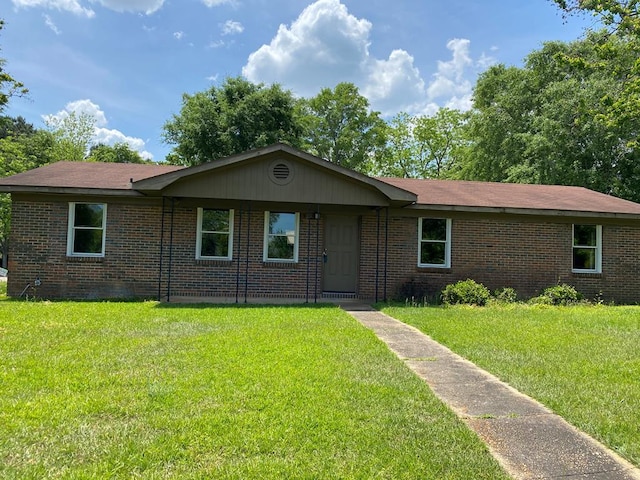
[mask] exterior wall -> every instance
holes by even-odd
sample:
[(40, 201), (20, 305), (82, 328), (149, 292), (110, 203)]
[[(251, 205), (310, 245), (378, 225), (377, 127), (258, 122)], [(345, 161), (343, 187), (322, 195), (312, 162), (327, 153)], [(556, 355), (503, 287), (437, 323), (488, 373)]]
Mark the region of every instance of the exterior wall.
[[(168, 217), (165, 223), (165, 237), (162, 290), (162, 298), (171, 300), (200, 297), (234, 299), (241, 303), (252, 298), (277, 298), (315, 301), (315, 295), (320, 296), (322, 275), (321, 256), (321, 244), (316, 248), (316, 238), (322, 238), (321, 224), (310, 213), (300, 212), (298, 262), (263, 262), (264, 225), (265, 208), (252, 210), (240, 208), (234, 209), (234, 232), (232, 260), (203, 260), (195, 258), (196, 248), (197, 206), (189, 207), (177, 207), (174, 213), (173, 238), (173, 249), (169, 248), (170, 228)], [(171, 272), (169, 276), (169, 253), (171, 249)], [(316, 258), (318, 268), (316, 272)]]
[[(17, 298), (37, 277), (42, 283), (36, 290), (29, 288), (26, 293), (44, 298), (159, 298), (172, 301), (209, 297), (244, 302), (259, 298), (278, 298), (294, 301), (319, 301), (322, 297), (323, 217), (331, 212), (323, 212), (317, 221), (311, 207), (300, 207), (298, 263), (263, 263), (264, 207), (235, 206), (233, 260), (196, 260), (197, 201), (189, 205), (177, 202), (172, 214), (170, 200), (162, 203), (146, 201), (135, 203), (111, 199), (65, 198), (15, 196), (13, 203), (12, 234), (10, 244), (8, 294)], [(404, 299), (414, 295), (435, 298), (446, 284), (469, 278), (481, 282), (491, 289), (514, 287), (523, 298), (538, 295), (543, 288), (562, 282), (572, 284), (589, 299), (598, 296), (621, 303), (640, 303), (640, 225), (605, 222), (602, 228), (602, 274), (572, 274), (572, 219), (452, 214), (451, 268), (418, 268), (417, 212), (394, 211), (387, 220), (387, 210), (360, 212), (360, 259), (357, 295), (363, 300)], [(102, 201), (108, 204), (105, 258), (71, 258), (66, 255), (68, 201)], [(424, 212), (424, 216), (444, 216)]]
[[(12, 203), (12, 226), (10, 246), (8, 295), (18, 297), (29, 283), (33, 286), (24, 293), (44, 298), (100, 298), (155, 297), (157, 290), (159, 247), (158, 226), (160, 222), (161, 210), (159, 206), (147, 205), (130, 205), (118, 203), (108, 203), (105, 256), (101, 258), (85, 257), (67, 257), (66, 252), (68, 220), (68, 201), (40, 201), (15, 199)], [(41, 286), (33, 287), (36, 279), (41, 280)]]
[[(588, 299), (600, 298), (621, 303), (640, 303), (640, 267), (637, 262), (640, 257), (640, 226), (603, 224), (602, 255), (602, 274), (572, 273), (572, 221), (564, 219), (564, 223), (556, 223), (543, 219), (532, 221), (503, 220), (494, 218), (452, 218), (451, 268), (425, 268), (417, 266), (418, 258), (417, 217), (393, 217), (389, 218), (386, 285), (387, 298), (405, 300), (415, 294), (418, 300), (424, 295), (434, 300), (447, 284), (470, 278), (482, 283), (492, 290), (504, 287), (514, 287), (522, 298), (536, 296), (546, 287), (561, 283), (571, 284)], [(375, 272), (376, 248), (376, 217), (370, 216), (363, 219), (363, 255), (361, 259), (361, 297), (376, 298)], [(384, 248), (381, 242), (379, 250), (378, 299), (384, 299)], [(380, 229), (385, 230), (385, 214), (380, 214)], [(442, 217), (441, 213), (423, 215)], [(384, 242), (384, 231), (380, 237)]]

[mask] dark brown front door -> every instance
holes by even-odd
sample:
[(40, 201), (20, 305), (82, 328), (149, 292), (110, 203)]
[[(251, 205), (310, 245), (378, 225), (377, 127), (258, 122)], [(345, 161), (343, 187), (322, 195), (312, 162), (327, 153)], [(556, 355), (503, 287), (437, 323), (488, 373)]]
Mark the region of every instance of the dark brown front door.
[(355, 293), (357, 284), (359, 259), (359, 222), (357, 216), (327, 216), (325, 220), (325, 246), (326, 259), (324, 267), (323, 288), (325, 292), (336, 292)]

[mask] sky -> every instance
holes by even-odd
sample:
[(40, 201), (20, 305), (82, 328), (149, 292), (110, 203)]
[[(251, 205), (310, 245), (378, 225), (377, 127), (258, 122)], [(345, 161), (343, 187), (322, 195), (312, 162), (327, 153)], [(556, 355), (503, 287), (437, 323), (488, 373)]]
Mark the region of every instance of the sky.
[(570, 41), (578, 39), (593, 22), (590, 17), (564, 18), (551, 0), (265, 0), (0, 0), (0, 17), (6, 21), (0, 36), (0, 57), (6, 61), (5, 70), (29, 89), (28, 98), (14, 98), (3, 114), (23, 117), (38, 128), (45, 128), (45, 120), (76, 110), (96, 117), (94, 142), (112, 144), (123, 141), (147, 158), (161, 162), (173, 147), (162, 141), (163, 125), (181, 111), (183, 93), (191, 94), (221, 85), (227, 77), (243, 76), (254, 83), (278, 83), (298, 96), (311, 97), (342, 82), (352, 82), (386, 120), (403, 111), (415, 115), (432, 115), (440, 106), (465, 110), (471, 107), (473, 87), (479, 74), (494, 64), (522, 66), (525, 57), (548, 41)]

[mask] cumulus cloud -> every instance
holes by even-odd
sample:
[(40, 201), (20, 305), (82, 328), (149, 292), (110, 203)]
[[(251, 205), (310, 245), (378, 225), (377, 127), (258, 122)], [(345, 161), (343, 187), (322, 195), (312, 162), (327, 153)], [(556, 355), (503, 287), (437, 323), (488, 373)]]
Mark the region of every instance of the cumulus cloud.
[(99, 3), (105, 7), (118, 12), (143, 12), (148, 15), (153, 13), (161, 8), (164, 4), (164, 0), (99, 0)]
[(233, 5), (237, 4), (236, 0), (202, 0), (202, 2), (205, 6), (210, 7), (214, 7), (226, 4)]
[(409, 52), (399, 49), (393, 50), (387, 58), (375, 58), (369, 50), (372, 25), (368, 20), (355, 17), (340, 0), (318, 0), (306, 8), (291, 25), (281, 25), (270, 43), (263, 45), (250, 55), (241, 73), (252, 82), (281, 83), (301, 97), (317, 95), (321, 88), (332, 87), (341, 82), (353, 82), (369, 100), (372, 107), (388, 117), (402, 110), (414, 114), (432, 114), (441, 106), (469, 109), (471, 105), (472, 82), (469, 78), (496, 61), (492, 58), (484, 55), (476, 62), (470, 54), (470, 41), (466, 39), (452, 39), (447, 44), (452, 59), (438, 62), (435, 67), (436, 73), (426, 81)]
[(243, 33), (244, 29), (243, 25), (239, 22), (230, 20), (227, 20), (222, 26), (222, 35), (230, 35)]
[(173, 33), (174, 38), (178, 40), (181, 40), (184, 36), (184, 32), (180, 31), (177, 31)]
[(95, 127), (92, 142), (95, 144), (104, 143), (102, 144), (113, 145), (116, 143), (126, 143), (133, 150), (137, 151), (143, 158), (153, 160), (153, 155), (144, 149), (145, 145), (145, 141), (139, 138), (128, 136), (118, 130), (107, 128), (108, 122), (105, 113), (101, 110), (100, 106), (88, 99), (84, 99), (68, 103), (64, 109), (54, 114), (41, 116), (47, 124), (59, 124), (61, 120), (68, 116), (73, 112), (77, 115), (85, 114), (93, 118), (95, 122)]
[(90, 18), (95, 16), (95, 13), (92, 9), (83, 7), (77, 0), (12, 0), (12, 2), (17, 8), (38, 7), (50, 9), (55, 9), (61, 11), (66, 11), (80, 16), (84, 16)]

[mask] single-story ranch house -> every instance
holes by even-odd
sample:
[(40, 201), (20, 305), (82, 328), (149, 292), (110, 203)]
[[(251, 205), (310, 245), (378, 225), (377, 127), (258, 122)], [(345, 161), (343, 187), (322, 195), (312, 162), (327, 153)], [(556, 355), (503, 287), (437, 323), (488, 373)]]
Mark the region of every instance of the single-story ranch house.
[(627, 303), (640, 302), (640, 204), (577, 187), (367, 177), (280, 143), (193, 167), (150, 165), (59, 162), (0, 180), (0, 191), (12, 195), (12, 231), (10, 241), (8, 294), (15, 297), (37, 284), (37, 295), (46, 298), (154, 298), (164, 301), (297, 301), (316, 302), (331, 298), (355, 298), (374, 301), (420, 294), (435, 295), (448, 283), (471, 278), (491, 288), (514, 287), (522, 297), (536, 296), (545, 287), (567, 282), (589, 297), (600, 295), (606, 300)]

